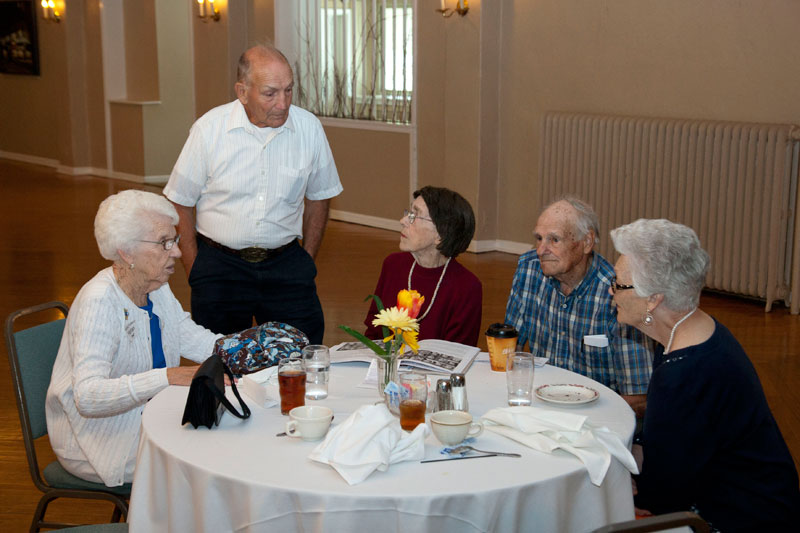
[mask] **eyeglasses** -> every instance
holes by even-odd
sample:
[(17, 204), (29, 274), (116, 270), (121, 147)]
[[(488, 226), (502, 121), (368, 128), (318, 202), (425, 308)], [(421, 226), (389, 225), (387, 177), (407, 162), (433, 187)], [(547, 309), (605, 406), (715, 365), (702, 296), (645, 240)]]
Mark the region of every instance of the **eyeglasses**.
[(406, 208), (403, 213), (403, 216), (408, 218), (409, 222), (409, 224), (413, 224), (416, 219), (426, 220), (431, 221), (433, 222), (431, 218), (426, 218), (419, 215), (410, 211)]
[(611, 285), (612, 293), (616, 293), (619, 290), (624, 290), (632, 289), (636, 288), (632, 285), (626, 285), (618, 284), (615, 276), (613, 279), (612, 277)]
[(176, 245), (179, 243), (181, 237), (179, 234), (175, 237), (170, 239), (164, 239), (160, 241), (140, 240), (136, 242), (142, 242), (146, 243), (159, 244), (162, 246), (165, 251), (169, 251)]

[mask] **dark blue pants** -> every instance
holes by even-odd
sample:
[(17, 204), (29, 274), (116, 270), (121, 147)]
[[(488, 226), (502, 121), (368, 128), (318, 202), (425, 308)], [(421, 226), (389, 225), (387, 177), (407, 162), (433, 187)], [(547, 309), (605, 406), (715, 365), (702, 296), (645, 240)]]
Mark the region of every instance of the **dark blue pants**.
[(276, 257), (257, 263), (250, 263), (242, 259), (198, 241), (198, 254), (189, 277), (191, 289), (191, 308), (194, 321), (214, 332), (228, 334), (252, 327), (253, 316), (258, 324), (268, 321), (285, 322), (303, 331), (313, 344), (322, 344), (324, 330), (324, 317), (314, 281), (317, 273), (314, 261), (296, 241)]

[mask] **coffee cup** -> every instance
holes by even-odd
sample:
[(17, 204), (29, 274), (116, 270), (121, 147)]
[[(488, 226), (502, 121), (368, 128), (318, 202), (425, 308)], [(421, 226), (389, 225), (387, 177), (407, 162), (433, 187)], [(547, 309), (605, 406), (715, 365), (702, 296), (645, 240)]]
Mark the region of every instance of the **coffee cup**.
[(490, 358), (491, 371), (505, 372), (506, 368), (506, 360), (508, 355), (516, 351), (516, 346), (518, 337), (518, 333), (514, 327), (510, 325), (501, 323), (495, 323), (490, 325), (485, 334)]
[(322, 406), (315, 405), (313, 406), (302, 406), (293, 408), (289, 413), (290, 420), (286, 423), (285, 430), (287, 435), (291, 437), (299, 437), (306, 441), (314, 441), (322, 439), (326, 434), (330, 426), (333, 416), (333, 412), (330, 408)]
[(438, 440), (443, 444), (447, 446), (453, 446), (462, 442), (468, 437), (478, 437), (484, 430), (482, 422), (473, 422), (473, 416), (467, 412), (454, 410), (444, 410), (432, 414), (429, 418), (432, 431)]

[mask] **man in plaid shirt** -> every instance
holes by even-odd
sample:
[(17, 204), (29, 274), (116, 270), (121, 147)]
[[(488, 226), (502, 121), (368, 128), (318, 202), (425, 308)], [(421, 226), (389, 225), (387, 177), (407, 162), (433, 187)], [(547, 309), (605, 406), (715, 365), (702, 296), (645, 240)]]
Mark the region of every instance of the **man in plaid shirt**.
[(612, 304), (611, 289), (615, 282), (613, 267), (601, 256), (593, 251), (599, 232), (599, 220), (592, 208), (582, 201), (569, 197), (553, 203), (542, 212), (534, 229), (535, 249), (520, 256), (506, 310), (505, 322), (519, 331), (518, 350), (528, 344), (533, 355), (549, 357), (551, 364), (585, 375), (618, 392), (641, 418), (645, 405), (647, 388), (652, 370), (653, 346), (643, 334), (634, 328), (617, 322), (617, 310)]

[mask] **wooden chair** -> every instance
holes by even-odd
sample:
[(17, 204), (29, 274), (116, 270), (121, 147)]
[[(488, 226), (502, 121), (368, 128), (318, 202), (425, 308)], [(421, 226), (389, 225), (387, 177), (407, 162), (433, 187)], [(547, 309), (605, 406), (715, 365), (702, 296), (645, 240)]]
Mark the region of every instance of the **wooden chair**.
[[(89, 482), (74, 476), (65, 470), (58, 461), (51, 462), (40, 472), (34, 444), (36, 439), (47, 434), (45, 407), (46, 394), (65, 325), (68, 308), (63, 302), (50, 302), (12, 312), (6, 321), (5, 336), (23, 438), (31, 477), (34, 484), (43, 494), (39, 502), (30, 527), (30, 532), (37, 532), (42, 528), (62, 528), (77, 525), (45, 521), (44, 516), (50, 501), (59, 498), (70, 498), (106, 500), (115, 505), (110, 522), (118, 522), (125, 519), (128, 511), (127, 502), (130, 496), (131, 484), (115, 487)], [(19, 331), (14, 331), (14, 323), (18, 318), (51, 310), (60, 310), (65, 318), (47, 322)]]
[(593, 533), (617, 533), (621, 532), (630, 533), (641, 533), (662, 531), (683, 526), (688, 526), (698, 533), (707, 533), (711, 530), (709, 526), (698, 514), (688, 512), (677, 512), (660, 515), (656, 515), (641, 519), (612, 524), (596, 529)]

